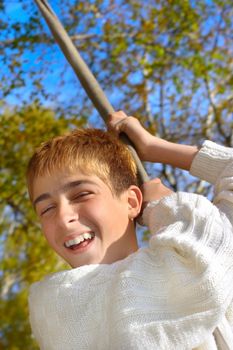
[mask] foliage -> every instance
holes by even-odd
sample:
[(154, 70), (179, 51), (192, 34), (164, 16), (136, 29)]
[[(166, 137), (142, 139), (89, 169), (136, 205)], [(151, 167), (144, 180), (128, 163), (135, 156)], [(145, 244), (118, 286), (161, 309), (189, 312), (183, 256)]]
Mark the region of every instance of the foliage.
[[(233, 127), (233, 69), (233, 5), (231, 0), (174, 0), (143, 1), (139, 0), (119, 0), (65, 1), (49, 0), (59, 16), (82, 55), (95, 74), (116, 109), (123, 109), (130, 114), (138, 116), (152, 133), (169, 140), (182, 143), (199, 144), (206, 138), (233, 147), (232, 131)], [(18, 103), (20, 107), (7, 109), (2, 107), (0, 135), (1, 152), (0, 157), (0, 183), (1, 189), (0, 216), (1, 247), (0, 255), (1, 295), (0, 310), (2, 314), (0, 336), (0, 348), (15, 349), (34, 349), (27, 321), (26, 292), (29, 284), (50, 271), (62, 268), (61, 263), (46, 248), (40, 236), (33, 212), (28, 202), (24, 181), (24, 172), (28, 158), (35, 146), (42, 140), (59, 133), (77, 124), (83, 124), (86, 118), (90, 124), (102, 126), (85, 94), (53, 40), (38, 10), (33, 1), (12, 1), (0, 0), (0, 27), (1, 31), (0, 48), (0, 100), (9, 105)], [(152, 167), (148, 164), (148, 171), (161, 177), (175, 189), (195, 190), (200, 193), (206, 193), (210, 190), (204, 184), (189, 177), (185, 173), (166, 166)], [(75, 115), (81, 115), (80, 119), (75, 122)], [(38, 101), (30, 106), (29, 101)]]
[(1, 276), (0, 291), (1, 295), (0, 310), (1, 315), (0, 348), (9, 349), (33, 349), (30, 331), (28, 323), (27, 296), (27, 291), (30, 284), (50, 272), (64, 267), (63, 263), (49, 250), (41, 234), (39, 225), (36, 224), (36, 217), (28, 199), (25, 180), (25, 170), (30, 156), (36, 146), (44, 140), (61, 133), (74, 126), (82, 125), (84, 120), (80, 118), (72, 121), (61, 116), (56, 119), (53, 111), (38, 106), (32, 105), (13, 111), (5, 110), (4, 114), (0, 115), (1, 124), (0, 133), (0, 144), (1, 148), (0, 159), (0, 185), (1, 189), (0, 210), (0, 230), (1, 234), (0, 263), (0, 270)]

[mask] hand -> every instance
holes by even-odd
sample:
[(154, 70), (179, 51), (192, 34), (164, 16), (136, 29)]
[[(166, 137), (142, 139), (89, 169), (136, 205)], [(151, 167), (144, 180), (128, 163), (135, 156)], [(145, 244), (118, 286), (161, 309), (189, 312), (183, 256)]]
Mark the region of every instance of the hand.
[(113, 131), (118, 134), (122, 132), (126, 133), (127, 135), (133, 143), (139, 156), (141, 160), (145, 161), (154, 162), (158, 162), (164, 164), (168, 164), (174, 167), (182, 169), (189, 170), (191, 166), (193, 160), (199, 149), (195, 146), (191, 146), (180, 144), (176, 144), (157, 137), (152, 135), (147, 131), (145, 130), (137, 119), (133, 117), (128, 117), (123, 111), (119, 111), (114, 113), (110, 115), (108, 125), (109, 129)]
[(162, 181), (158, 178), (156, 178), (152, 180), (145, 183), (141, 186), (141, 190), (143, 195), (143, 201), (140, 214), (137, 218), (137, 222), (141, 225), (143, 226), (144, 224), (142, 218), (143, 212), (148, 203), (155, 200), (159, 200), (170, 195), (174, 192), (160, 182)]
[(159, 178), (156, 178), (154, 179), (144, 183), (141, 187), (141, 189), (143, 196), (143, 203), (146, 204), (151, 201), (155, 200), (159, 200), (164, 197), (170, 195), (174, 192), (163, 184)]
[(133, 143), (136, 149), (139, 156), (142, 160), (147, 160), (148, 150), (152, 141), (153, 137), (150, 133), (145, 130), (137, 119), (131, 116), (127, 116), (123, 111), (119, 111), (110, 115), (108, 123), (108, 128), (113, 131), (119, 135), (122, 131), (128, 136)]

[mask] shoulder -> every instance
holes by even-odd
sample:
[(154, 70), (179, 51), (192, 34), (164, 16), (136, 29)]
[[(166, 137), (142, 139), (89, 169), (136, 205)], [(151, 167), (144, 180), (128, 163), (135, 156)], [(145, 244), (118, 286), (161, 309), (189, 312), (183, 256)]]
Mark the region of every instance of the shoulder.
[(156, 230), (174, 223), (180, 221), (184, 221), (189, 220), (194, 216), (202, 218), (209, 218), (209, 217), (215, 209), (214, 205), (206, 198), (203, 196), (196, 194), (184, 192), (177, 192), (156, 201), (149, 202), (144, 210), (143, 215), (143, 223), (151, 229)]

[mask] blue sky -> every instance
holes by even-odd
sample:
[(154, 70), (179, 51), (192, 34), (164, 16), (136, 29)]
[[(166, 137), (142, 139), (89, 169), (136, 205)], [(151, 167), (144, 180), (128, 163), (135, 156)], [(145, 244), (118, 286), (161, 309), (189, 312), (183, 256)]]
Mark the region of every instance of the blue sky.
[[(66, 83), (63, 89), (59, 88), (59, 82), (61, 69), (63, 65), (67, 64), (63, 56), (58, 47), (54, 47), (54, 51), (50, 53), (47, 49), (46, 51), (46, 55), (38, 60), (38, 52), (25, 52), (24, 56), (25, 62), (23, 65), (24, 71), (36, 70), (43, 66), (45, 70), (48, 68), (48, 74), (45, 74), (42, 82), (46, 87), (46, 88), (49, 93), (56, 91), (59, 98), (58, 99), (61, 104), (66, 102), (68, 94), (69, 96), (68, 104), (72, 99), (75, 103), (78, 89), (80, 89), (80, 85), (75, 83), (72, 79), (74, 75), (73, 71), (69, 67), (67, 70), (65, 79)], [(6, 0), (6, 12), (9, 19), (9, 24), (16, 21), (22, 22), (26, 22), (28, 18), (28, 13), (23, 9), (22, 2), (15, 0)], [(6, 102), (12, 105), (19, 105), (24, 101), (30, 102), (30, 95), (33, 88), (31, 81), (27, 79), (26, 87), (18, 90), (18, 95), (14, 94), (8, 96)], [(89, 121), (93, 126), (102, 127), (103, 125), (102, 121), (95, 111)], [(55, 11), (59, 16), (61, 9), (61, 1), (55, 0), (50, 0), (49, 2)], [(107, 95), (113, 104), (119, 97), (120, 92), (116, 89), (113, 89), (111, 95)], [(153, 95), (151, 95), (151, 103), (154, 109), (157, 108), (154, 102), (158, 103), (158, 91), (155, 91)], [(204, 30), (213, 25), (217, 18), (211, 18), (205, 24)], [(136, 82), (139, 78), (139, 73), (132, 73), (132, 82)], [(50, 57), (56, 57), (56, 61), (53, 61), (53, 68), (49, 67)], [(47, 102), (44, 98), (43, 103), (46, 105), (53, 107), (51, 100)], [(36, 6), (32, 0), (27, 0), (23, 3), (29, 3), (36, 8)], [(44, 23), (42, 16), (41, 17), (41, 21), (46, 31), (48, 32), (47, 26)], [(204, 114), (207, 107), (203, 102), (202, 108)], [(1, 68), (7, 70), (7, 62)], [(82, 25), (80, 24), (79, 28), (82, 33)], [(1, 38), (1, 31), (0, 34), (0, 42), (5, 38)], [(211, 4), (211, 0), (207, 2)], [(191, 92), (187, 91), (188, 95)], [(1, 19), (1, 13), (0, 15), (0, 21)]]
[[(28, 74), (28, 72), (43, 68), (46, 73), (40, 81), (46, 88), (46, 93), (51, 94), (56, 90), (57, 96), (57, 102), (62, 105), (66, 103), (67, 99), (67, 93), (68, 91), (69, 99), (68, 104), (73, 100), (77, 99), (77, 92), (80, 88), (79, 82), (74, 80), (74, 73), (66, 61), (58, 46), (55, 45), (52, 52), (45, 48), (45, 55), (39, 59), (37, 50), (33, 52), (25, 50), (23, 57), (23, 63), (21, 62), (22, 69)], [(9, 27), (14, 22), (26, 23), (29, 15), (23, 8), (22, 2), (14, 0), (10, 0), (6, 2), (6, 13), (9, 19)], [(15, 90), (5, 98), (5, 102), (9, 105), (19, 105), (26, 102), (30, 103), (31, 93), (33, 90), (32, 82), (29, 77), (26, 81), (26, 86)], [(60, 3), (61, 2), (54, 0), (48, 2), (59, 18), (61, 8)], [(60, 74), (65, 64), (68, 67), (66, 71), (65, 82), (63, 89), (59, 88)], [(100, 127), (103, 126), (102, 120), (99, 120), (98, 113), (94, 111), (89, 123), (98, 123)], [(54, 106), (52, 100), (48, 101), (42, 97), (41, 98), (43, 104), (53, 108)], [(50, 34), (50, 32), (41, 14), (40, 16), (42, 25), (46, 32)], [(40, 14), (39, 10), (33, 1), (30, 6)], [(7, 73), (8, 68), (6, 61), (4, 69)], [(12, 38), (10, 31), (8, 34), (8, 39)], [(1, 37), (1, 31), (0, 33), (0, 41), (6, 39)], [(51, 66), (50, 61), (54, 62), (52, 68)], [(80, 32), (82, 32), (82, 25), (80, 25)], [(114, 99), (114, 92), (111, 98)], [(38, 46), (38, 51), (42, 48)]]

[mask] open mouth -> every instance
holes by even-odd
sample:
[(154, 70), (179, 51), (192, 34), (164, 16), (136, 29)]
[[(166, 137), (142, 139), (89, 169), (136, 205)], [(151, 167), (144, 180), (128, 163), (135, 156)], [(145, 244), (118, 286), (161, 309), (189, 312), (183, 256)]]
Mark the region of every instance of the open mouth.
[(90, 234), (89, 232), (78, 236), (73, 239), (71, 239), (65, 242), (64, 245), (67, 248), (73, 250), (75, 250), (86, 247), (94, 238), (95, 234), (91, 232)]

